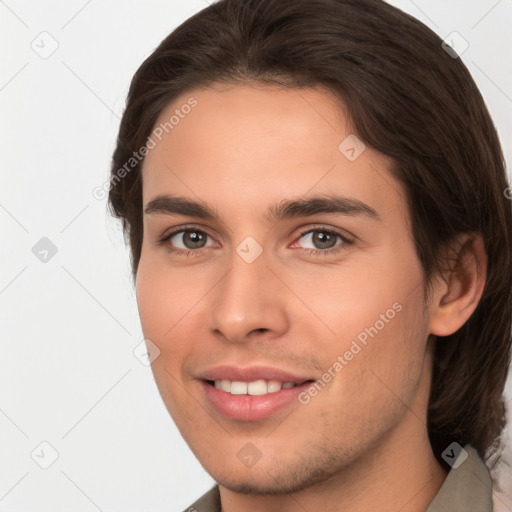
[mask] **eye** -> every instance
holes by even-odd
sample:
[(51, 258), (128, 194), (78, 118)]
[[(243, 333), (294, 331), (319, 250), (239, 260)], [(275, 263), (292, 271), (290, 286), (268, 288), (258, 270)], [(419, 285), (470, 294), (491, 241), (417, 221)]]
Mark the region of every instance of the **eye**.
[(300, 246), (304, 248), (309, 254), (332, 254), (344, 248), (354, 242), (341, 233), (324, 227), (316, 227), (303, 232), (302, 232), (297, 240), (301, 240)]
[[(354, 242), (343, 234), (330, 228), (326, 228), (322, 226), (316, 227), (316, 226), (302, 232), (293, 246), (297, 246), (298, 242), (301, 241), (299, 247), (303, 248), (308, 254), (315, 255), (331, 255), (345, 248)], [(209, 247), (215, 247), (219, 245), (205, 231), (192, 227), (176, 230), (164, 236), (158, 243), (166, 246), (169, 251), (179, 255), (184, 255), (188, 257), (201, 254), (201, 249)]]
[(170, 242), (176, 247), (182, 249), (196, 249), (204, 247), (206, 243), (208, 236), (206, 233), (196, 230), (183, 230), (176, 233), (170, 238)]
[(182, 228), (182, 229), (174, 231), (164, 236), (159, 242), (160, 243), (167, 246), (170, 251), (180, 254), (194, 252), (207, 247), (215, 246), (215, 243), (211, 243), (207, 246), (208, 239), (212, 240), (210, 236), (203, 231), (195, 228), (190, 228), (186, 229)]

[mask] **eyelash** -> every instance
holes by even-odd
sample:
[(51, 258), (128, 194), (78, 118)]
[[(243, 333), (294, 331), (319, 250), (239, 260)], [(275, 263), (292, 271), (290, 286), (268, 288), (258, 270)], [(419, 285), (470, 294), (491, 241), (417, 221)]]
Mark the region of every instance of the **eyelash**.
[[(299, 233), (298, 240), (304, 236), (313, 232), (320, 232), (336, 236), (340, 238), (342, 243), (333, 247), (333, 248), (323, 250), (319, 249), (302, 249), (309, 255), (317, 257), (332, 255), (336, 254), (340, 251), (346, 249), (347, 246), (353, 244), (353, 240), (351, 240), (344, 235), (342, 233), (331, 228), (326, 228), (323, 226), (313, 226)], [(209, 236), (206, 232), (194, 226), (186, 226), (175, 230), (161, 238), (157, 243), (160, 245), (166, 245), (168, 250), (177, 256), (194, 257), (205, 248), (184, 250), (178, 248), (170, 247), (168, 243), (174, 236), (180, 233), (197, 231), (206, 235)]]

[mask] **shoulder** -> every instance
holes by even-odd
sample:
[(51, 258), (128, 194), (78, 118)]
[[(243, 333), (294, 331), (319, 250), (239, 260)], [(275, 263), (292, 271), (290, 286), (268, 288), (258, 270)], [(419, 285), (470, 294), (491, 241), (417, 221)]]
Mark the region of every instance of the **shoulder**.
[(465, 445), (462, 449), (459, 444), (458, 453), (453, 454), (454, 449), (446, 456), (455, 455), (451, 468), (440, 490), (428, 508), (426, 512), (445, 512), (456, 510), (463, 510), (467, 512), (492, 512), (493, 508), (492, 497), (492, 484), (489, 472), (484, 462), (475, 449), (469, 445)]
[(213, 488), (208, 491), (183, 512), (221, 512), (219, 487), (216, 484)]

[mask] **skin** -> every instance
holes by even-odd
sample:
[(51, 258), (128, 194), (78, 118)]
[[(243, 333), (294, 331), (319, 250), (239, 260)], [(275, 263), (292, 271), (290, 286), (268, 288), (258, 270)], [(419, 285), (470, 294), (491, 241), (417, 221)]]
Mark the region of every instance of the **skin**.
[[(425, 511), (447, 476), (435, 459), (427, 437), (426, 418), (432, 363), (432, 334), (445, 335), (456, 331), (474, 311), (485, 284), (485, 252), (479, 237), (462, 236), (458, 242), (462, 257), (453, 264), (451, 273), (435, 280), (431, 300), (425, 305), (423, 272), (414, 248), (404, 189), (390, 173), (391, 161), (368, 146), (355, 161), (349, 161), (337, 146), (352, 132), (342, 106), (330, 93), (317, 89), (286, 90), (264, 86), (216, 86), (186, 93), (165, 109), (156, 124), (165, 121), (192, 96), (199, 102), (149, 153), (143, 165), (143, 207), (160, 194), (175, 194), (206, 203), (218, 213), (216, 220), (161, 213), (144, 214), (144, 236), (136, 283), (138, 305), (144, 334), (162, 351), (151, 367), (164, 402), (186, 442), (207, 471), (220, 485), (223, 511), (343, 510), (350, 512), (374, 510), (410, 512)], [(306, 406), (297, 402), (264, 421), (248, 422), (231, 420), (218, 414), (206, 399), (197, 375), (206, 368), (222, 364), (271, 366), (319, 380), (364, 329), (374, 325), (396, 302), (403, 307)], [(269, 207), (284, 200), (324, 195), (334, 193), (364, 202), (378, 213), (380, 220), (363, 215), (328, 213), (277, 220), (263, 218)], [(255, 239), (264, 251), (249, 265), (235, 249), (249, 235)], [(334, 235), (337, 246), (324, 248), (303, 231), (337, 231), (353, 242), (345, 243)], [(208, 234), (204, 247), (197, 249), (182, 233), (163, 243), (158, 241), (182, 227)], [(258, 462), (248, 469), (236, 455), (250, 441), (262, 455)], [(190, 257), (170, 251), (188, 244)]]

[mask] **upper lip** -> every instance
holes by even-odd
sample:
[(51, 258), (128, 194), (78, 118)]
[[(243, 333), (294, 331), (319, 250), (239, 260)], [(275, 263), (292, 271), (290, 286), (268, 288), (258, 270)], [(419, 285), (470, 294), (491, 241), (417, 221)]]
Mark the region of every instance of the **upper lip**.
[(287, 371), (271, 367), (258, 366), (244, 367), (239, 367), (227, 365), (222, 365), (207, 369), (199, 374), (198, 378), (211, 381), (220, 380), (225, 380), (245, 382), (253, 382), (259, 380), (273, 380), (283, 382), (291, 382), (299, 384), (312, 379), (310, 376), (297, 375)]

